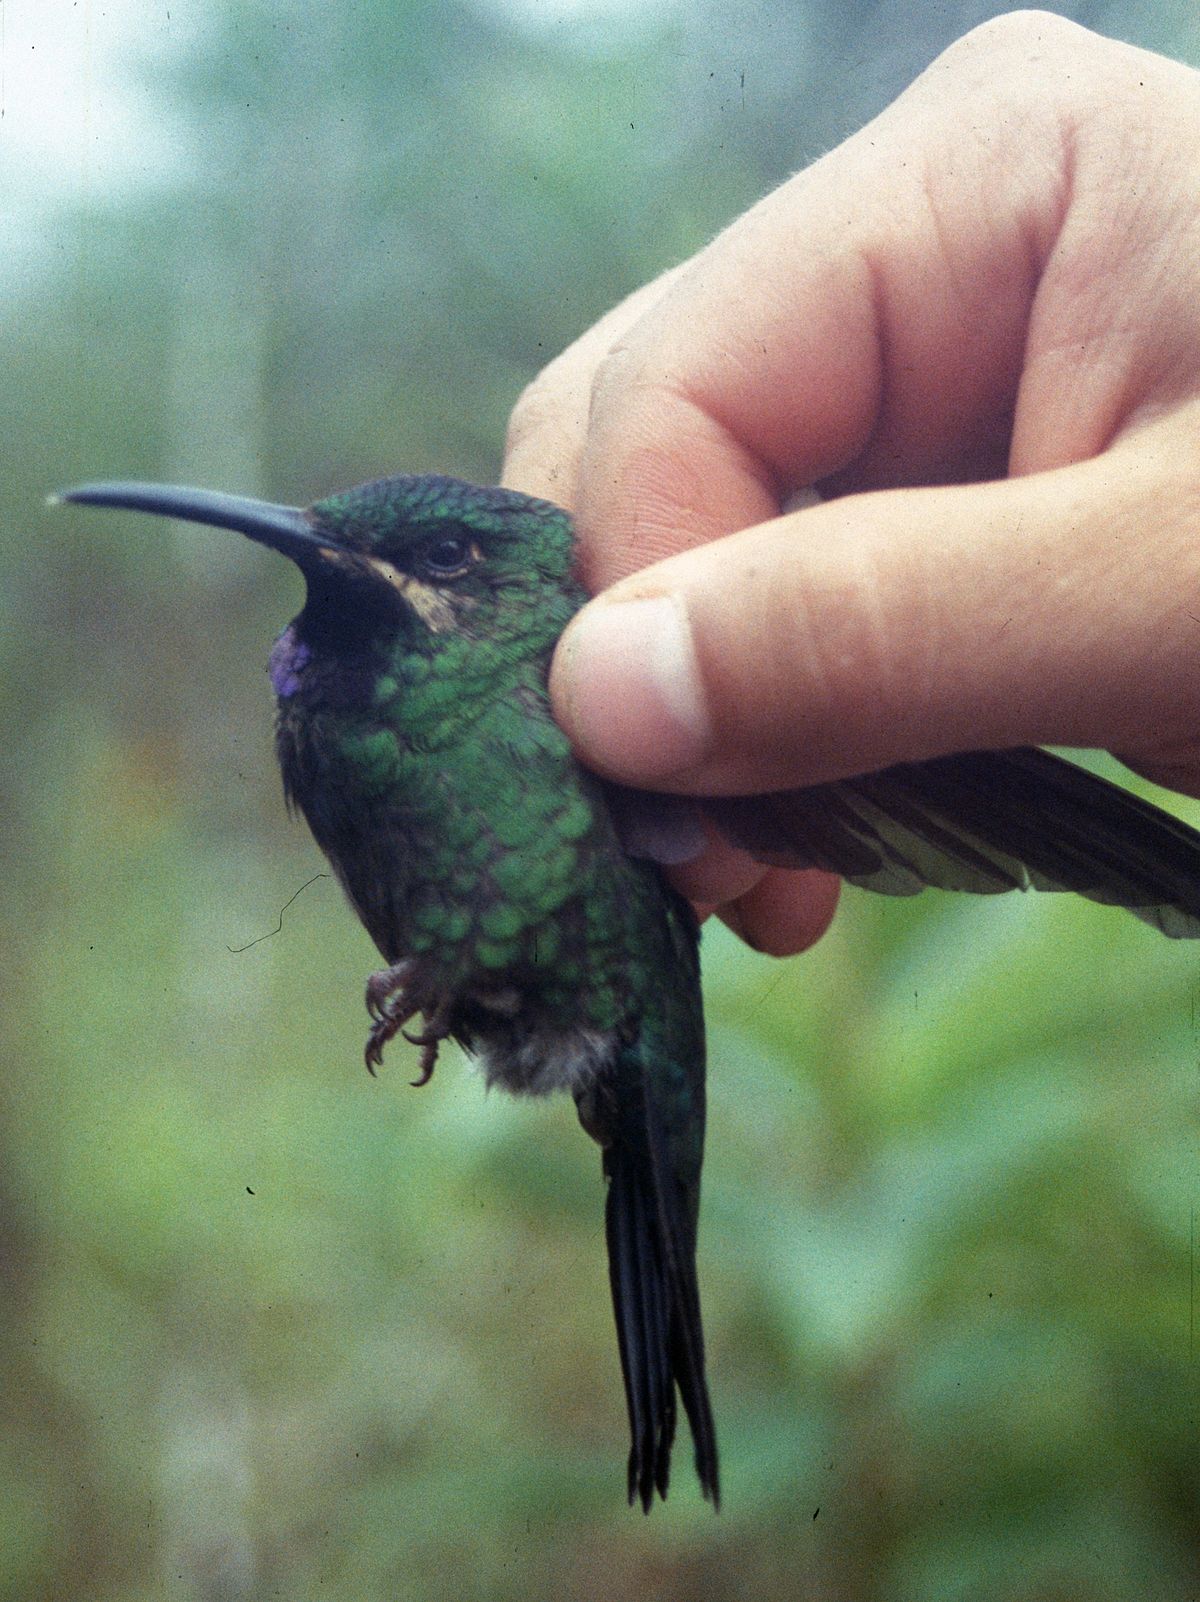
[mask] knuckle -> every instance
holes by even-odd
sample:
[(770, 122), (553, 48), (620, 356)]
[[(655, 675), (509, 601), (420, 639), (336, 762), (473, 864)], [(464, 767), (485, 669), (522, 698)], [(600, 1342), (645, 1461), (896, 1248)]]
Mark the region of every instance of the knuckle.
[(629, 344), (622, 340), (612, 345), (597, 364), (590, 391), (590, 416), (594, 418), (616, 403), (635, 386), (645, 364)]
[(944, 51), (941, 59), (945, 62), (976, 58), (981, 51), (993, 55), (1001, 62), (1008, 58), (1014, 58), (1027, 66), (1031, 53), (1043, 55), (1049, 50), (1066, 49), (1075, 55), (1088, 40), (1100, 45), (1099, 37), (1059, 14), (1031, 8), (1009, 11), (984, 21), (964, 34)]
[(1126, 43), (1099, 35), (1062, 15), (1032, 8), (1006, 12), (980, 23), (951, 44), (935, 61), (928, 72), (940, 79), (949, 71), (984, 95), (1010, 100), (1045, 102), (1048, 95), (1063, 106), (1085, 106), (1098, 96), (1105, 97), (1128, 78), (1131, 62), (1137, 62), (1141, 73), (1156, 59)]
[(534, 378), (524, 387), (512, 409), (507, 424), (505, 440), (505, 454), (510, 457), (541, 437), (556, 419), (559, 409), (559, 397), (549, 367)]

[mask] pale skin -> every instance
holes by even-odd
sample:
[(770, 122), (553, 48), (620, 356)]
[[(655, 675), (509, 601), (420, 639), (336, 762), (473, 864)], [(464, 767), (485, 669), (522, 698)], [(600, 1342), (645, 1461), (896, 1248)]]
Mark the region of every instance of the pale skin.
[[(873, 123), (745, 213), (694, 258), (631, 295), (556, 359), (524, 393), (512, 417), (503, 482), (567, 506), (576, 514), (586, 583), (600, 594), (572, 622), (557, 650), (550, 683), (557, 715), (590, 766), (632, 784), (687, 793), (748, 792), (802, 785), (951, 751), (1048, 743), (1108, 749), (1162, 785), (1200, 796), (1200, 73), (1042, 13), (1023, 11), (964, 35)], [(810, 945), (833, 917), (838, 883), (823, 874), (766, 870), (718, 843), (675, 875), (681, 888), (761, 949), (782, 954)], [(784, 513), (789, 497), (815, 484), (825, 502)]]

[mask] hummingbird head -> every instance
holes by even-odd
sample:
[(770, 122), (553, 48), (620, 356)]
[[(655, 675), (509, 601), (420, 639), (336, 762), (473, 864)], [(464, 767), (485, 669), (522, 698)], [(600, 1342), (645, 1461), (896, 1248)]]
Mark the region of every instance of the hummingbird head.
[(573, 551), (570, 519), (562, 509), (511, 490), (477, 487), (450, 477), (409, 475), (377, 479), (323, 499), (305, 510), (207, 490), (129, 482), (87, 484), (61, 493), (58, 501), (130, 509), (236, 530), (290, 558), (304, 574), (309, 595), (293, 629), (307, 644), (358, 657), (382, 649), (432, 654), (452, 639), (528, 639), (531, 647), (551, 644), (583, 597), (572, 576)]

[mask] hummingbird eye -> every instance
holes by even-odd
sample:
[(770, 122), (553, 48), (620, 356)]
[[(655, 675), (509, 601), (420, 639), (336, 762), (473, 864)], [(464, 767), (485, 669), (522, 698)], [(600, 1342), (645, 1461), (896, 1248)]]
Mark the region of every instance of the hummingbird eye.
[(430, 578), (441, 579), (456, 578), (468, 571), (476, 559), (477, 553), (470, 539), (464, 534), (440, 534), (423, 545), (416, 552), (417, 563)]

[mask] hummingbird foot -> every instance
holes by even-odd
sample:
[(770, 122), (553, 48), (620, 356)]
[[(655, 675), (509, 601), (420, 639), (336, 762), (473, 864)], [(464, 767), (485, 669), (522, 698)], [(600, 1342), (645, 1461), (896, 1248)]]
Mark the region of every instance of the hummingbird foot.
[[(366, 1065), (373, 1077), (382, 1064), (384, 1047), (398, 1034), (421, 1049), (418, 1078), (412, 1082), (415, 1087), (426, 1084), (432, 1076), (437, 1059), (439, 1043), (451, 1035), (450, 1020), (454, 997), (446, 993), (431, 995), (428, 990), (418, 991), (414, 982), (416, 965), (410, 958), (370, 975), (366, 989), (366, 1007), (373, 1020), (364, 1054)], [(418, 1012), (424, 1016), (424, 1027), (418, 1031), (409, 1031), (404, 1027)]]
[(409, 958), (372, 974), (367, 982), (365, 998), (367, 1011), (374, 1021), (368, 1035), (364, 1056), (367, 1069), (373, 1076), (382, 1064), (384, 1047), (422, 1007), (419, 1001), (412, 996), (410, 989), (415, 965)]

